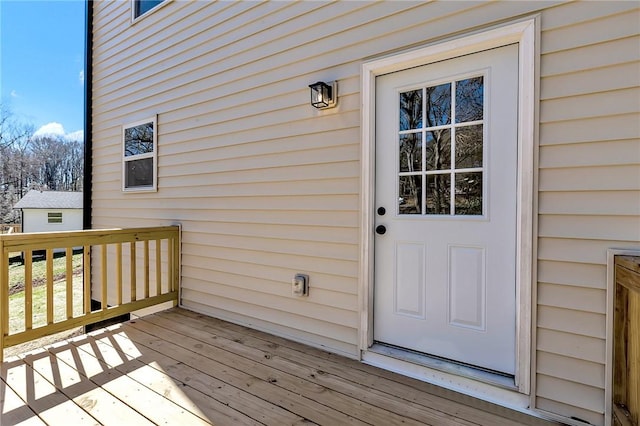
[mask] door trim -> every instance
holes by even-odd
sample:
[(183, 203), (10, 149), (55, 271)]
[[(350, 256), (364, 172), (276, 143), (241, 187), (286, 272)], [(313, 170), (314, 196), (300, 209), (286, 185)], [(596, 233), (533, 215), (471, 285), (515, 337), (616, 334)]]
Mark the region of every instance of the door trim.
[(533, 258), (536, 248), (533, 231), (537, 216), (534, 209), (535, 197), (535, 159), (537, 130), (536, 121), (537, 113), (536, 106), (538, 84), (536, 84), (537, 68), (536, 54), (537, 18), (529, 18), (524, 20), (416, 49), (365, 62), (361, 69), (362, 122), (361, 172), (361, 248), (359, 285), (360, 293), (359, 301), (360, 315), (359, 346), (362, 357), (373, 343), (374, 249), (373, 245), (375, 178), (375, 90), (376, 76), (465, 55), (514, 43), (519, 44), (518, 132), (517, 219), (516, 280), (516, 362), (515, 383), (520, 393), (531, 394), (531, 384), (533, 336), (532, 321), (534, 299), (532, 291), (535, 277)]

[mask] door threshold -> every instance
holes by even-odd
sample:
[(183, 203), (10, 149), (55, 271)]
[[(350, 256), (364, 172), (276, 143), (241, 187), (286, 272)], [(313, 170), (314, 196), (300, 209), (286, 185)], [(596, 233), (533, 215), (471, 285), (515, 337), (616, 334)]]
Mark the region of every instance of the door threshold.
[(517, 391), (514, 376), (502, 373), (475, 367), (443, 358), (385, 344), (376, 342), (367, 351), (431, 369), (439, 371), (460, 377), (464, 377), (469, 379), (512, 391)]

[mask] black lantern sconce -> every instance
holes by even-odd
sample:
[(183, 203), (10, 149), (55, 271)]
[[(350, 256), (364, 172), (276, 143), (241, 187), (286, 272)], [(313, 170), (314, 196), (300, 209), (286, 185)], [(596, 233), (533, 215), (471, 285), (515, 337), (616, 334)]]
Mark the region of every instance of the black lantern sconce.
[(320, 81), (313, 84), (309, 85), (311, 93), (311, 105), (316, 108), (321, 109), (325, 109), (335, 107), (337, 103), (337, 81), (326, 83)]

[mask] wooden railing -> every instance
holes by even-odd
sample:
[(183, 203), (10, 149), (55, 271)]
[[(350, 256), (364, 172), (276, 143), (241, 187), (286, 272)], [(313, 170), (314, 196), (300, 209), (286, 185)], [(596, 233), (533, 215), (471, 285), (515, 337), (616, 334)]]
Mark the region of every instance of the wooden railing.
[(640, 257), (626, 256), (615, 256), (615, 283), (614, 346), (614, 424), (624, 426), (635, 426), (639, 425), (640, 409)]
[[(117, 229), (0, 235), (0, 363), (3, 358), (3, 349), (59, 332), (113, 318), (131, 312), (165, 302), (177, 304), (179, 275), (179, 226), (149, 228)], [(34, 276), (35, 264), (42, 270), (41, 277)], [(100, 302), (97, 309), (92, 310), (92, 299)], [(35, 299), (34, 292), (42, 293), (43, 285), (46, 293)], [(34, 309), (43, 310), (40, 316), (35, 316)], [(54, 264), (64, 272), (54, 273)], [(21, 297), (12, 296), (10, 309), (10, 296), (11, 292)], [(74, 254), (78, 265), (74, 267)], [(16, 328), (16, 320), (22, 323)]]
[(21, 233), (22, 228), (21, 224), (0, 224), (0, 234), (6, 234)]

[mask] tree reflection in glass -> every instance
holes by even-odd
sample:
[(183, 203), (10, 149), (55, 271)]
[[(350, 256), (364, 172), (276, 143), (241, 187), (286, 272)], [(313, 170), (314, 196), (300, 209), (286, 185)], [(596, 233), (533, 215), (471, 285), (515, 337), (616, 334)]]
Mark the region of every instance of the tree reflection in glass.
[(470, 126), (460, 127), (456, 129), (456, 134), (455, 139), (456, 143), (455, 150), (455, 163), (456, 169), (467, 168), (473, 168), (482, 167), (483, 163), (483, 125), (472, 125)]
[[(398, 198), (400, 214), (479, 215), (483, 214), (483, 156), (484, 80), (483, 75), (400, 93), (399, 102), (399, 136), (398, 157), (399, 165)], [(426, 195), (422, 200), (423, 189)], [(455, 143), (451, 140), (455, 134)]]
[(412, 133), (408, 134), (400, 135), (399, 159), (400, 165), (400, 172), (420, 172), (422, 169), (422, 137), (421, 133)]
[(450, 214), (450, 185), (451, 179), (450, 174), (437, 174), (433, 175), (427, 175), (426, 214)]
[(149, 122), (133, 127), (125, 128), (124, 133), (124, 138), (125, 156), (133, 156), (153, 152), (154, 149), (153, 144), (153, 122)]
[(455, 211), (456, 215), (482, 215), (482, 172), (475, 172), (473, 173), (462, 173), (456, 174), (455, 183)]
[(456, 118), (455, 122), (458, 123), (481, 120), (483, 119), (483, 93), (484, 89), (483, 82), (483, 77), (480, 76), (459, 81), (456, 82)]
[(451, 83), (449, 83), (426, 88), (426, 113), (427, 127), (432, 127), (450, 124), (451, 120)]
[(414, 175), (410, 176), (399, 176), (399, 199), (398, 201), (400, 214), (422, 214), (422, 177), (419, 175)]
[(422, 89), (405, 92), (400, 94), (400, 131), (415, 129), (420, 129), (422, 126)]
[(427, 170), (447, 170), (451, 168), (451, 129), (441, 129), (432, 131), (426, 132), (426, 162)]

